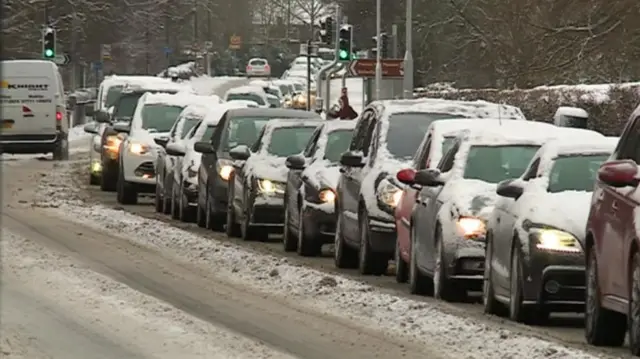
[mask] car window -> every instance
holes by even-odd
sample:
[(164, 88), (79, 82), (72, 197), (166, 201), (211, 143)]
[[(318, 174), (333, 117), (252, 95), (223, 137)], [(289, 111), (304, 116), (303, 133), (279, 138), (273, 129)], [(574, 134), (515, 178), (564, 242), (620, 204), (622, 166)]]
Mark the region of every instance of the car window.
[(260, 59), (255, 59), (250, 61), (250, 65), (257, 66), (263, 66), (267, 64), (268, 63), (264, 60)]
[(255, 153), (259, 152), (262, 149), (263, 145), (263, 138), (265, 134), (266, 128), (267, 127), (263, 127), (260, 132), (257, 139), (254, 143), (250, 148), (251, 151)]
[(201, 121), (201, 119), (195, 118), (185, 118), (184, 121), (182, 131), (180, 138), (184, 139), (188, 132)]
[(231, 94), (227, 94), (226, 101), (241, 100), (246, 100), (255, 102), (260, 105), (266, 105), (265, 101), (262, 96), (257, 95), (259, 94), (251, 93), (235, 93)]
[(540, 158), (537, 158), (530, 166), (526, 171), (523, 176), (523, 181), (528, 181), (536, 177), (538, 172), (539, 167), (541, 160)]
[(245, 145), (251, 147), (256, 141), (260, 132), (262, 129), (270, 119), (269, 117), (236, 117), (231, 119), (226, 131), (222, 134), (222, 150), (227, 153), (230, 149), (239, 145)]
[(216, 127), (215, 125), (208, 125), (207, 128), (204, 133), (202, 138), (205, 139), (210, 139), (212, 138), (215, 131)]
[(617, 149), (616, 147), (617, 159), (629, 159), (634, 160), (636, 164), (640, 164), (640, 117), (635, 118), (628, 131), (625, 130), (621, 140), (619, 142)]
[(275, 96), (279, 98), (280, 96), (280, 94), (278, 90), (274, 88), (266, 87), (264, 89), (267, 94), (270, 94)]
[(355, 134), (352, 139), (349, 149), (352, 151), (362, 151), (363, 147), (363, 141), (367, 133), (369, 120), (370, 120), (372, 111), (367, 109), (363, 114), (356, 125), (355, 130)]
[(387, 149), (392, 156), (398, 159), (412, 159), (416, 151), (423, 139), (431, 123), (437, 120), (465, 118), (464, 116), (439, 113), (398, 113), (389, 116), (389, 126), (386, 138), (386, 145)]
[(283, 128), (277, 128), (273, 130), (267, 149), (267, 153), (279, 157), (286, 157), (301, 153), (304, 149), (316, 128), (314, 127), (285, 127)]
[(114, 85), (108, 88), (105, 100), (105, 108), (108, 108), (114, 105), (118, 99), (122, 92), (124, 86), (122, 85)]
[(342, 129), (340, 130), (335, 130), (329, 133), (327, 137), (327, 143), (325, 147), (325, 151), (324, 158), (325, 159), (332, 163), (338, 163), (342, 154), (348, 150), (350, 142), (353, 135), (353, 129)]
[(279, 85), (279, 88), (283, 95), (287, 95), (290, 94), (290, 88), (286, 85)]
[(276, 97), (268, 97), (267, 99), (270, 105), (270, 106), (275, 107), (280, 107), (280, 100)]
[(578, 155), (557, 157), (554, 162), (549, 177), (549, 184), (547, 190), (552, 193), (567, 191), (593, 191), (593, 188), (597, 172), (601, 164), (608, 159), (609, 154), (604, 153), (602, 154)]
[(445, 173), (450, 171), (453, 167), (455, 161), (455, 157), (460, 147), (460, 140), (455, 140), (453, 145), (450, 150), (446, 152), (446, 153), (442, 158), (440, 162), (437, 167), (441, 171), (439, 172)]
[(369, 151), (371, 147), (372, 137), (373, 139), (373, 134), (376, 128), (377, 121), (376, 120), (375, 113), (371, 112), (369, 116), (370, 116), (370, 119), (367, 124), (367, 128), (365, 132), (365, 134), (362, 141), (362, 149), (364, 156), (365, 156), (369, 155)]
[(491, 183), (497, 183), (509, 179), (520, 177), (523, 173), (539, 148), (538, 146), (522, 145), (490, 146), (472, 146), (467, 157), (463, 178), (470, 179), (476, 179)]
[(131, 119), (135, 112), (137, 107), (138, 101), (142, 95), (142, 93), (138, 94), (128, 94), (119, 98), (117, 102), (114, 112), (114, 118), (119, 119)]
[(142, 111), (142, 129), (154, 130), (158, 132), (166, 132), (170, 131), (173, 125), (182, 111), (184, 107), (176, 106), (172, 106), (161, 104), (155, 104), (151, 105), (145, 105)]
[(296, 82), (292, 85), (294, 85), (296, 91), (299, 92), (304, 91), (305, 88), (304, 87), (301, 83)]
[(319, 138), (322, 131), (322, 126), (319, 126), (315, 131), (311, 137), (303, 152), (303, 156), (308, 158), (313, 156), (314, 155), (317, 148), (317, 143)]
[(427, 161), (429, 157), (430, 153), (431, 144), (432, 144), (431, 136), (430, 134), (423, 146), (419, 150), (421, 151), (417, 153), (413, 162), (413, 167), (417, 170), (421, 170), (427, 168)]

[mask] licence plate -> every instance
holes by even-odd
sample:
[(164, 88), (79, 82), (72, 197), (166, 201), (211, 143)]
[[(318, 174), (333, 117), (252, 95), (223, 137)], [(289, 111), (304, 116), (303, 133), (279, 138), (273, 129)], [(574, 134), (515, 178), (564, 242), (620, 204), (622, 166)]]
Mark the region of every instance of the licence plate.
[(11, 129), (13, 127), (14, 121), (12, 120), (6, 120), (2, 121), (2, 128), (5, 129)]

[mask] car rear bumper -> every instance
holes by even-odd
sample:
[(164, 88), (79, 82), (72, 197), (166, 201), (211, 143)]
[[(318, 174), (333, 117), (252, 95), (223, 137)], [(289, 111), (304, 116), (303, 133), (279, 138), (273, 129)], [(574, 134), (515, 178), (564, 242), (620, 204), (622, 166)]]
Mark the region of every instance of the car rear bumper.
[(14, 154), (28, 154), (49, 153), (54, 151), (58, 141), (61, 137), (59, 133), (54, 133), (52, 134), (22, 135), (15, 134), (17, 135), (0, 134), (0, 152)]

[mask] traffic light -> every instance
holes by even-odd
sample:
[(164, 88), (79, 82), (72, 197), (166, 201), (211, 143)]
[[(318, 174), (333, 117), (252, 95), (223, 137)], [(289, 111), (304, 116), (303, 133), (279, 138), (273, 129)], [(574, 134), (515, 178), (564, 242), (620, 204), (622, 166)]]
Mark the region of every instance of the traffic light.
[(352, 27), (349, 25), (344, 25), (340, 30), (339, 45), (339, 49), (338, 56), (340, 61), (351, 61), (352, 57)]
[(335, 30), (334, 27), (334, 21), (332, 17), (327, 17), (325, 21), (326, 32), (325, 39), (325, 43), (330, 45), (332, 44), (334, 39), (333, 38)]
[(388, 36), (387, 33), (381, 33), (380, 36), (380, 44), (381, 58), (388, 58), (389, 56)]
[(43, 57), (46, 59), (54, 59), (56, 55), (56, 33), (55, 29), (48, 27), (43, 31)]

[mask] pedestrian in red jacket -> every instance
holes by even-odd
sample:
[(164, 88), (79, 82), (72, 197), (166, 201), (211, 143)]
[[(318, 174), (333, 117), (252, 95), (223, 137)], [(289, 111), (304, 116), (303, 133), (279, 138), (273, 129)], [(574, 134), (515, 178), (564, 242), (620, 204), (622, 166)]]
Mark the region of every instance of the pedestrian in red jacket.
[(339, 105), (339, 109), (337, 110), (330, 111), (327, 116), (328, 118), (346, 120), (352, 120), (358, 117), (358, 113), (350, 106), (347, 92), (347, 88), (342, 88), (341, 96), (338, 101)]

